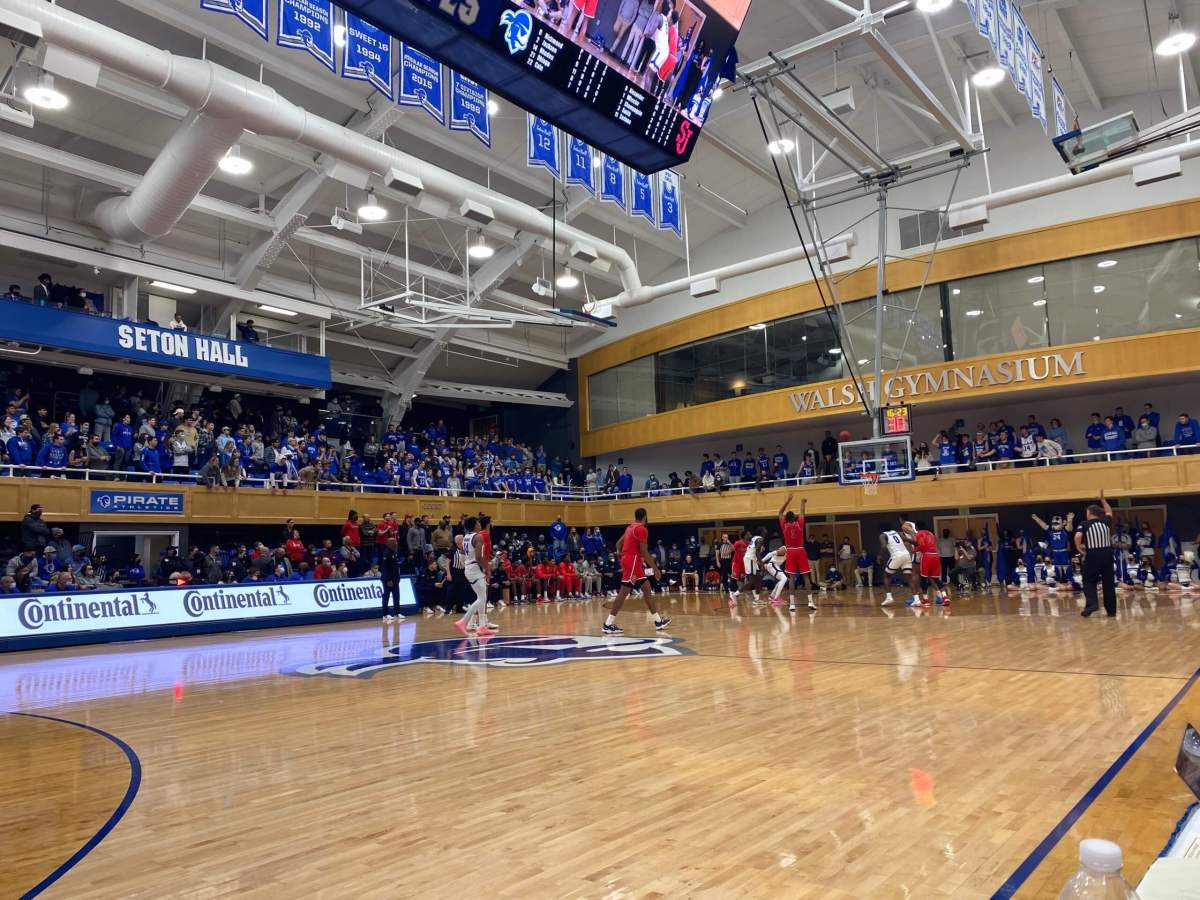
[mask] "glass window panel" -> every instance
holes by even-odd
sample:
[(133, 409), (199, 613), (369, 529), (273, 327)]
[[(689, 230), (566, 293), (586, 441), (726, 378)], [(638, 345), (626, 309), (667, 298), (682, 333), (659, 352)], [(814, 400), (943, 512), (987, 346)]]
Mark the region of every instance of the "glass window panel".
[(607, 426), (657, 412), (655, 396), (655, 357), (647, 356), (589, 376), (589, 427), (596, 428)]
[[(888, 370), (942, 362), (947, 358), (942, 335), (940, 289), (933, 284), (927, 285), (918, 302), (918, 289), (885, 294), (883, 316), (883, 366)], [(863, 366), (873, 366), (875, 347), (875, 298), (843, 304), (849, 338), (845, 351), (854, 353)]]
[(1041, 266), (999, 272), (949, 283), (949, 304), (953, 358), (959, 360), (988, 355), (1022, 351), (1048, 346), (1046, 285)]
[(1195, 327), (1200, 324), (1200, 258), (1195, 238), (1117, 251), (1045, 265), (1047, 295), (1053, 343), (1062, 344)]

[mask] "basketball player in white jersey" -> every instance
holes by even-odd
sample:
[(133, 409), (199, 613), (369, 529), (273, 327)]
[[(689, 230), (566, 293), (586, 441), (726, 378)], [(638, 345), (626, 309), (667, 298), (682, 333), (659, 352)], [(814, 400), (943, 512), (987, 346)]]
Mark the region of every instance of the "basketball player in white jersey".
[[(884, 576), (885, 586), (890, 577), (899, 576), (911, 584), (913, 568), (912, 552), (909, 543), (899, 530), (890, 529), (885, 525), (880, 528), (880, 557), (884, 562)], [(882, 601), (881, 606), (888, 606), (896, 601), (889, 590)], [(905, 604), (911, 606), (921, 606), (920, 598), (910, 598)]]
[(788, 551), (786, 546), (782, 545), (780, 547), (765, 554), (762, 559), (764, 572), (774, 579), (774, 584), (770, 597), (772, 605), (781, 606), (783, 602), (781, 595), (787, 583), (787, 576), (784, 570)]
[[(461, 549), (465, 556), (464, 575), (476, 598), (468, 608), (462, 619), (455, 621), (455, 626), (465, 637), (473, 629), (477, 637), (489, 637), (496, 633), (497, 627), (487, 621), (487, 602), (488, 580), (482, 566), (489, 564), (482, 559), (485, 545), (483, 535), (477, 531), (478, 521), (472, 515), (464, 520), (465, 533), (462, 537)], [(472, 629), (474, 623), (477, 627)]]

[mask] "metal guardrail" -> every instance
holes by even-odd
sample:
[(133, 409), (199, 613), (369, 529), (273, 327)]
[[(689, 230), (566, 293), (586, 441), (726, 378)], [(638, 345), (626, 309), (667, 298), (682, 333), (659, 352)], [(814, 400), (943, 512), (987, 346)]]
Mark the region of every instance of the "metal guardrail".
[[(760, 488), (794, 487), (837, 482), (838, 478), (830, 475), (807, 477), (792, 475), (787, 478), (726, 483), (721, 489), (663, 487), (655, 490), (637, 490), (626, 492), (598, 490), (592, 491), (582, 488), (557, 488), (538, 493), (482, 489), (416, 488), (412, 486), (337, 482), (319, 482), (303, 487), (318, 491), (342, 493), (384, 493), (402, 496), (474, 497), (564, 502), (591, 502), (708, 494)], [(1141, 449), (1093, 452), (1065, 455), (1056, 459), (1036, 458), (938, 466), (916, 473), (916, 477), (942, 477), (971, 472), (1040, 467), (1055, 465), (1163, 457), (1200, 453), (1200, 444)], [(0, 476), (65, 478), (75, 480), (164, 485), (204, 485), (205, 479), (195, 474), (186, 474), (29, 466), (2, 464), (0, 468)], [(298, 479), (271, 478), (256, 475), (243, 478), (234, 487), (285, 490), (301, 488)], [(211, 488), (217, 490), (230, 486), (216, 485)]]

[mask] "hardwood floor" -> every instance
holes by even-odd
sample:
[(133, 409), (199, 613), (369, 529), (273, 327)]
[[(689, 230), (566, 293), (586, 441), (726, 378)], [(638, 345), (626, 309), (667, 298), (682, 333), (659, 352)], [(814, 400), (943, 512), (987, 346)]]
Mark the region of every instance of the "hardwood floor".
[[(455, 636), (449, 618), (347, 624), (0, 656), (0, 709), (84, 723), (128, 743), (141, 762), (141, 790), (111, 833), (46, 889), (45, 897), (273, 897), (987, 897), (995, 891), (1200, 668), (1200, 605), (1174, 595), (1122, 597), (1119, 619), (1080, 619), (1076, 600), (985, 595), (924, 613), (879, 608), (869, 591), (829, 598), (814, 615), (744, 605), (733, 615), (716, 595), (677, 597), (664, 604), (674, 621), (663, 641), (553, 641), (550, 636), (597, 635), (603, 612), (595, 602), (500, 610), (501, 636), (481, 653)], [(55, 870), (113, 815), (129, 785), (131, 767), (121, 749), (102, 734), (43, 718), (4, 714), (0, 719), (0, 846), (0, 897), (19, 896)], [(1183, 720), (1200, 720), (1200, 688), (1180, 704), (1023, 885), (1017, 896), (1054, 896), (1069, 873), (1080, 836), (1111, 836), (1123, 843), (1134, 881), (1158, 852), (1190, 796), (1171, 770)], [(656, 637), (644, 611), (629, 606), (620, 618), (629, 635)]]

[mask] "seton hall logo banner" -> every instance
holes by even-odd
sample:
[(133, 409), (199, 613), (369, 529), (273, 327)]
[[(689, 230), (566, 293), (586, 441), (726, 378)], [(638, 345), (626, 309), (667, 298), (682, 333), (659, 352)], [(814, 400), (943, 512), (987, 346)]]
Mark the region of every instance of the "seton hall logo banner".
[(177, 332), (151, 325), (10, 301), (0, 301), (0, 339), (74, 350), (109, 358), (116, 357), (140, 362), (310, 387), (328, 388), (332, 385), (328, 358), (192, 333)]
[(184, 494), (180, 492), (159, 492), (128, 490), (109, 490), (93, 489), (90, 493), (90, 509), (91, 513), (110, 514), (151, 514), (184, 515)]

